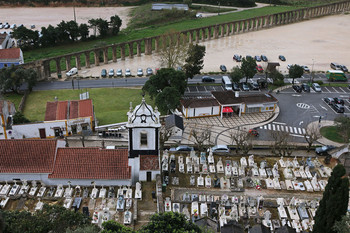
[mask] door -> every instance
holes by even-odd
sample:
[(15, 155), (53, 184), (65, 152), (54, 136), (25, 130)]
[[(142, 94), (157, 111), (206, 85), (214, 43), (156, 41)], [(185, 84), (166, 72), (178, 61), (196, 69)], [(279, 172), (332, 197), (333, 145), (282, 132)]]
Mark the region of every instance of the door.
[(40, 138), (43, 139), (47, 138), (46, 137), (46, 133), (44, 127), (43, 129), (39, 129)]
[(152, 172), (147, 172), (147, 182), (153, 181), (152, 180)]

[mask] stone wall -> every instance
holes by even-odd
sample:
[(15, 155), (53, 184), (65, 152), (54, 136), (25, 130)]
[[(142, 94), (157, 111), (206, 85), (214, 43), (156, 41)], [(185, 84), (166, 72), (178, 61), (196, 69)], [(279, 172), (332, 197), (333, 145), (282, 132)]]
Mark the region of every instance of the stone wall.
[[(262, 16), (203, 27), (179, 32), (180, 36), (187, 42), (194, 43), (252, 31), (255, 31), (282, 25), (298, 22), (323, 16), (342, 13), (350, 9), (350, 1), (345, 1), (321, 6), (312, 7), (285, 12)], [(23, 67), (33, 67), (37, 69), (41, 80), (50, 77), (60, 77), (63, 69), (61, 64), (64, 63), (68, 72), (74, 66), (81, 70), (82, 66), (89, 68), (92, 66), (99, 66), (101, 57), (103, 65), (108, 63), (108, 52), (112, 53), (112, 61), (125, 60), (127, 53), (130, 59), (136, 56), (141, 56), (141, 53), (148, 55), (158, 51), (161, 36), (145, 38), (101, 47), (83, 51), (45, 59), (29, 63), (23, 64)], [(50, 63), (54, 63), (56, 67), (56, 71), (54, 75), (50, 68)], [(144, 51), (142, 51), (142, 44), (144, 47)]]

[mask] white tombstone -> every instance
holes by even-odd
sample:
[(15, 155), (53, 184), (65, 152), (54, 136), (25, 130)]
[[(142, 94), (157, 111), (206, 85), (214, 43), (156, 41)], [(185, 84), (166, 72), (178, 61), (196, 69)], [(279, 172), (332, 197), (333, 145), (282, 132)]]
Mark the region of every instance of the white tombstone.
[(165, 212), (170, 212), (172, 209), (171, 201), (169, 197), (166, 197), (164, 203), (164, 208)]
[(205, 162), (205, 164), (203, 164), (202, 168), (202, 172), (206, 174), (208, 173), (208, 166)]
[(206, 153), (205, 152), (201, 152), (200, 155), (200, 164), (202, 164), (202, 165), (206, 163)]
[(296, 155), (293, 160), (293, 167), (295, 168), (299, 168), (300, 166), (296, 157)]
[(193, 186), (195, 185), (195, 177), (196, 176), (192, 175), (190, 177), (190, 185)]
[(186, 156), (186, 164), (193, 162), (192, 161), (192, 159), (188, 156)]
[(243, 167), (247, 167), (247, 161), (245, 157), (241, 157), (240, 162), (241, 166)]
[(254, 155), (250, 155), (248, 158), (248, 163), (249, 167), (253, 167), (255, 163), (254, 162)]
[(207, 216), (208, 214), (208, 210), (207, 203), (201, 203), (200, 208), (200, 212), (201, 216)]
[(193, 167), (194, 169), (194, 173), (199, 173), (200, 172), (200, 168), (199, 164), (197, 164), (195, 163)]
[(193, 173), (192, 164), (190, 163), (185, 164), (187, 165), (187, 173)]
[(281, 167), (284, 168), (286, 167), (286, 164), (284, 160), (283, 161), (283, 157), (282, 155), (279, 161)]
[(211, 178), (208, 174), (205, 179), (205, 187), (210, 188), (211, 188), (212, 185)]
[(209, 167), (209, 172), (212, 173), (216, 173), (216, 170), (214, 165), (212, 164), (210, 164)]
[(196, 154), (194, 150), (191, 150), (190, 152), (190, 156), (191, 158), (196, 157)]
[(183, 163), (179, 163), (179, 171), (180, 173), (184, 173), (185, 171), (185, 167)]
[(200, 174), (200, 175), (197, 179), (197, 186), (199, 187), (203, 187), (204, 185), (204, 177), (203, 179), (202, 174)]
[(179, 156), (178, 158), (178, 162), (179, 164), (184, 163), (184, 161), (183, 156)]
[(219, 161), (217, 163), (217, 173), (224, 173), (224, 169), (223, 164), (221, 158), (219, 158)]
[(210, 164), (214, 164), (214, 156), (213, 155), (209, 153), (208, 160), (209, 165)]

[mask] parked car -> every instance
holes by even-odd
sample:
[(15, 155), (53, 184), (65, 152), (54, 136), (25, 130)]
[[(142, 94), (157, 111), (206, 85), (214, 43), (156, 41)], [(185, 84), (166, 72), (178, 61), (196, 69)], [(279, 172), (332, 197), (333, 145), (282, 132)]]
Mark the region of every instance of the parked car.
[(332, 62), (330, 65), (331, 68), (337, 70), (341, 70), (341, 66), (339, 64)]
[(140, 67), (137, 71), (137, 76), (138, 76), (142, 77), (143, 75), (143, 69), (141, 68)]
[(344, 105), (344, 100), (340, 98), (336, 97), (334, 98), (333, 99), (333, 103), (336, 104)]
[(126, 77), (131, 76), (131, 70), (130, 69), (126, 69), (125, 71), (125, 75)]
[(302, 83), (302, 90), (305, 92), (310, 92), (310, 86), (306, 83)]
[(337, 113), (344, 113), (345, 111), (344, 106), (340, 104), (333, 104), (332, 107)]
[(268, 59), (265, 55), (261, 55), (261, 57), (262, 61), (267, 62), (268, 60)]
[(110, 69), (108, 75), (110, 77), (114, 77), (114, 69)]
[(186, 145), (181, 145), (177, 147), (170, 148), (169, 151), (190, 151), (194, 150), (194, 148)]
[(250, 55), (246, 55), (246, 59), (251, 58), (253, 59), (254, 58)]
[(74, 67), (75, 68), (73, 68), (66, 73), (66, 74), (68, 77), (72, 76), (76, 74), (78, 74), (78, 69)]
[(16, 28), (16, 24), (12, 24), (10, 27), (10, 29), (15, 29)]
[(247, 83), (242, 82), (241, 85), (241, 89), (244, 91), (249, 91), (250, 89)]
[(225, 65), (220, 65), (220, 70), (223, 72), (227, 72), (227, 69)]
[(323, 101), (329, 105), (332, 105), (334, 103), (334, 99), (330, 97), (326, 97), (322, 99), (325, 100)]
[(101, 77), (106, 77), (107, 76), (107, 72), (106, 69), (102, 69), (101, 73)]
[(236, 54), (233, 56), (233, 60), (236, 60), (237, 62), (241, 62), (241, 57), (243, 56)]
[(230, 151), (230, 150), (227, 145), (217, 145), (211, 148), (212, 152), (218, 152), (229, 153)]
[(148, 76), (153, 75), (153, 70), (151, 68), (147, 68), (146, 71), (146, 75)]
[(257, 62), (261, 62), (261, 60), (260, 56), (255, 56), (254, 58)]
[(308, 66), (303, 66), (305, 65), (301, 66), (304, 70), (304, 72), (310, 72), (310, 68), (309, 70)]
[(1, 24), (0, 25), (0, 29), (3, 29), (5, 25)]
[(215, 82), (215, 78), (208, 76), (203, 76), (202, 78), (202, 82)]
[(263, 69), (261, 65), (257, 65), (256, 68), (257, 71), (259, 72), (263, 72)]
[(233, 87), (233, 91), (240, 91), (239, 85), (237, 83), (233, 83), (232, 85)]
[(279, 55), (279, 59), (282, 61), (286, 61), (286, 60), (285, 56), (281, 55)]
[(292, 65), (293, 67), (293, 64), (288, 64), (287, 67), (288, 71), (291, 67)]
[(9, 24), (5, 24), (4, 27), (4, 29), (9, 29), (10, 27), (10, 25)]
[(312, 83), (312, 88), (315, 90), (313, 91), (320, 92), (322, 91), (320, 85), (317, 83)]
[(315, 149), (316, 154), (321, 155), (337, 147), (334, 146), (332, 145), (324, 145), (326, 146), (318, 147)]
[(259, 90), (260, 88), (259, 84), (256, 82), (254, 81), (250, 83), (251, 89), (254, 90)]
[(122, 76), (122, 69), (117, 69), (116, 74), (116, 76)]
[(340, 65), (341, 70), (344, 72), (348, 72), (348, 70), (346, 66), (344, 65)]
[(302, 91), (302, 87), (298, 85), (293, 85), (292, 87), (296, 92), (301, 93)]
[(202, 14), (201, 13), (197, 13), (196, 16), (196, 18), (202, 18)]
[(36, 27), (33, 23), (31, 26), (31, 29), (34, 29)]

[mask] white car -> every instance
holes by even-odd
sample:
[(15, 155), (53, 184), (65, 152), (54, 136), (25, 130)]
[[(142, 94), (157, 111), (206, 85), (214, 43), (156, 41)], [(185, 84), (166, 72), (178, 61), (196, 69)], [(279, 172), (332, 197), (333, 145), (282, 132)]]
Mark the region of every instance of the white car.
[(15, 29), (16, 28), (16, 24), (12, 24), (10, 27), (10, 29)]
[(108, 74), (110, 78), (111, 77), (114, 77), (114, 69), (110, 69)]
[(288, 71), (292, 65), (293, 66), (292, 64), (288, 64), (287, 67)]
[(122, 76), (122, 69), (117, 69), (116, 74), (116, 76)]
[(137, 76), (141, 76), (139, 77), (143, 76), (143, 71), (140, 67), (137, 71)]
[(78, 69), (74, 67), (75, 68), (73, 68), (66, 73), (66, 74), (68, 77), (72, 76), (76, 74), (78, 74)]
[(202, 14), (201, 13), (197, 13), (196, 16), (196, 18), (202, 18)]
[(310, 68), (309, 70), (308, 66), (302, 66), (302, 68), (303, 68), (305, 72), (310, 72)]
[(212, 152), (218, 152), (229, 153), (230, 151), (230, 150), (227, 145), (217, 145), (211, 148), (212, 150)]
[(130, 69), (126, 69), (125, 72), (125, 76), (128, 77), (126, 76), (131, 76), (131, 72)]

